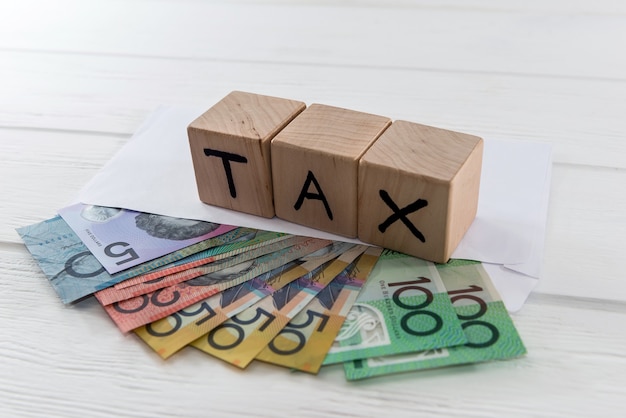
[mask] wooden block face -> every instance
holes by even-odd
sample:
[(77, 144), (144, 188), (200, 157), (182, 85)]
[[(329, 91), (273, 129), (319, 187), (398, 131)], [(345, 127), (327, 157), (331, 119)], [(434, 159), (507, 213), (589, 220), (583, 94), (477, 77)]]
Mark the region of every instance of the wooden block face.
[(471, 224), (476, 214), (482, 161), (483, 141), (479, 137), (403, 121), (395, 121), (360, 159), (358, 187), (358, 237), (363, 241), (437, 262), (446, 262)]
[(270, 218), (274, 216), (272, 176), (271, 171), (271, 141), (273, 137), (307, 107), (302, 102), (242, 92), (233, 91), (190, 124), (188, 128), (188, 135), (200, 200), (209, 204)]
[(389, 118), (324, 105), (312, 104), (273, 139), (271, 151), (275, 209), (277, 216), (286, 220), (348, 237), (357, 237), (357, 201), (358, 161), (363, 154), (388, 126), (391, 122)]

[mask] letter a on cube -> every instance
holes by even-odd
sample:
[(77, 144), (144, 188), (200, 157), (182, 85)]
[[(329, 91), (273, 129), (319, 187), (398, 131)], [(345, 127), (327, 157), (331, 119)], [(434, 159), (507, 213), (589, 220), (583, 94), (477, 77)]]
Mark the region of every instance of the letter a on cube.
[(188, 128), (188, 134), (192, 157), (200, 200), (209, 204), (270, 218), (274, 216), (273, 196), (270, 153), (272, 138), (301, 112), (306, 108), (305, 104), (297, 101), (243, 92), (233, 91), (190, 124)]
[(362, 157), (359, 166), (358, 195), (358, 237), (363, 241), (436, 262), (446, 263), (476, 216), (482, 162), (483, 142), (479, 137), (404, 121), (395, 121)]
[(392, 122), (388, 118), (340, 108), (317, 104), (312, 104), (272, 140), (272, 167), (276, 215), (286, 220), (348, 237), (357, 237), (357, 195), (358, 161), (363, 154), (388, 126)]

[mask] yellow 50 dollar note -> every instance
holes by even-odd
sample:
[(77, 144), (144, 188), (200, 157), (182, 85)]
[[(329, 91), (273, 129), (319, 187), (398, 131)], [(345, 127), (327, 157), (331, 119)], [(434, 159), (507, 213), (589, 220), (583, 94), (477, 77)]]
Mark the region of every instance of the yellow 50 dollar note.
[(300, 311), (333, 279), (366, 250), (367, 246), (363, 245), (356, 245), (345, 252), (318, 272), (310, 273), (293, 281), (286, 286), (274, 292), (271, 296), (264, 299), (217, 327), (204, 338), (195, 341), (192, 345), (205, 352), (241, 368), (245, 368), (272, 340), (289, 322)]
[(380, 247), (369, 247), (351, 267), (340, 274), (325, 288), (300, 312), (292, 319), (256, 358), (262, 361), (311, 373), (317, 373), (321, 366), (351, 307), (354, 303), (363, 284), (374, 267), (382, 251)]
[(196, 304), (153, 323), (136, 330), (137, 335), (142, 339), (162, 357), (167, 358), (185, 346), (202, 337), (222, 323), (258, 302), (264, 297), (285, 286), (302, 276), (317, 269), (326, 263), (331, 261), (354, 245), (348, 243), (334, 242), (334, 243), (314, 252), (292, 261), (258, 277), (248, 283), (244, 283), (219, 294), (214, 295)]

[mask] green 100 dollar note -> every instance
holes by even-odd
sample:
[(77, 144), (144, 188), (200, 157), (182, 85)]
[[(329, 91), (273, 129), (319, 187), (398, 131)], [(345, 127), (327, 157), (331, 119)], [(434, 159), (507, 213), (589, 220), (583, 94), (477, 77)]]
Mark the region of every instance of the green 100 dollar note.
[(320, 368), (325, 357), (340, 329), (361, 288), (374, 267), (382, 251), (381, 247), (369, 247), (351, 267), (334, 279), (299, 313), (286, 326), (256, 358), (262, 361), (311, 373), (317, 373)]
[(457, 260), (437, 267), (456, 311), (468, 340), (466, 344), (454, 347), (431, 350), (410, 354), (363, 359), (344, 363), (347, 380), (354, 380), (381, 375), (455, 365), (513, 358), (525, 354), (526, 350), (502, 301), (492, 284), (490, 279), (480, 263)]
[(324, 365), (359, 359), (427, 350), (463, 344), (468, 342), (434, 263), (389, 250), (384, 250), (348, 315), (336, 340), (324, 361)]

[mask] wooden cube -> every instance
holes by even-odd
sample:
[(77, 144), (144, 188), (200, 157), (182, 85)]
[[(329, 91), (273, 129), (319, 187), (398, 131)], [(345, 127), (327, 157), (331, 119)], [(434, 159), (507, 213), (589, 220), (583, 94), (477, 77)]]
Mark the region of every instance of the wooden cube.
[(242, 92), (233, 91), (190, 124), (188, 128), (188, 134), (192, 157), (200, 200), (206, 203), (269, 218), (274, 216), (270, 150), (272, 138), (301, 112), (306, 108), (305, 104), (297, 101)]
[(272, 166), (276, 215), (286, 220), (348, 237), (357, 237), (357, 198), (358, 162), (361, 156), (391, 123), (390, 118), (313, 103), (272, 140)]
[(437, 262), (447, 262), (476, 215), (482, 162), (483, 142), (479, 137), (404, 121), (395, 121), (360, 159), (358, 189), (358, 237), (363, 241)]

